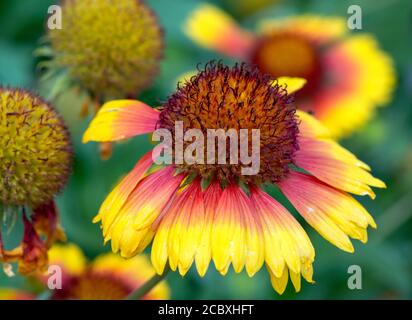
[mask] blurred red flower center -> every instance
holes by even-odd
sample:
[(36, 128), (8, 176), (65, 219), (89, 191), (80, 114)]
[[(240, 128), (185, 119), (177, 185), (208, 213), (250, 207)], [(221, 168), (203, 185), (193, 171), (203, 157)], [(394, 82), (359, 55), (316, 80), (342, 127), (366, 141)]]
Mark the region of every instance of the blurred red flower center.
[(314, 45), (306, 39), (298, 35), (286, 33), (272, 33), (261, 38), (252, 54), (251, 59), (252, 63), (256, 64), (263, 72), (269, 74), (275, 78), (284, 76), (305, 78), (309, 83), (297, 94), (303, 95), (302, 93), (312, 91), (319, 83), (321, 71), (321, 66), (319, 53)]

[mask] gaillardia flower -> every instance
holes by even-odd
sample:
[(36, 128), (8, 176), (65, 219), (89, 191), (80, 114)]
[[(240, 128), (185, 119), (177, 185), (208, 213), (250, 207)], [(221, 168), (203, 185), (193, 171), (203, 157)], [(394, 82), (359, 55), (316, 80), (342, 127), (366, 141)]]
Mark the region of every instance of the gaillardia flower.
[[(153, 109), (141, 102), (130, 100), (112, 101), (103, 106), (84, 134), (84, 141), (114, 141), (167, 128), (177, 142), (177, 131), (172, 127), (173, 123), (183, 122), (184, 133), (195, 128), (205, 133), (209, 129), (260, 130), (260, 170), (254, 175), (243, 175), (239, 163), (206, 164), (201, 161), (190, 163), (185, 158), (182, 164), (153, 165), (160, 148), (145, 155), (104, 201), (94, 221), (101, 222), (105, 241), (111, 241), (112, 249), (127, 258), (140, 253), (152, 242), (151, 259), (157, 274), (163, 274), (167, 262), (172, 270), (178, 269), (183, 276), (194, 262), (199, 273), (203, 277), (212, 259), (219, 273), (225, 276), (231, 264), (235, 272), (241, 272), (244, 268), (251, 277), (265, 264), (270, 273), (273, 286), (279, 293), (283, 292), (290, 276), (296, 290), (300, 290), (301, 277), (312, 283), (314, 249), (305, 231), (290, 213), (276, 200), (264, 191), (265, 185), (271, 184), (278, 187), (308, 223), (333, 244), (347, 252), (354, 252), (350, 238), (367, 241), (367, 226), (376, 227), (374, 220), (364, 208), (349, 194), (376, 196), (370, 186), (385, 187), (384, 183), (372, 176), (367, 165), (331, 139), (328, 130), (308, 113), (296, 110), (289, 92), (270, 77), (263, 74), (257, 69), (243, 64), (232, 67), (211, 63), (181, 86), (157, 109)], [(290, 87), (296, 86), (295, 80)]]
[(6, 250), (0, 231), (0, 261), (5, 263), (5, 271), (12, 275), (9, 262), (19, 261), (19, 271), (24, 274), (30, 273), (38, 268), (44, 268), (47, 264), (47, 250), (55, 240), (64, 240), (64, 233), (59, 227), (54, 198), (63, 188), (69, 176), (72, 157), (72, 148), (68, 133), (62, 120), (53, 108), (41, 98), (23, 90), (0, 88), (0, 201), (1, 207), (0, 216), (4, 222), (15, 221), (18, 215), (22, 216), (24, 227), (24, 233), (21, 245), (11, 250)]
[(87, 90), (97, 107), (108, 99), (121, 98), (135, 96), (150, 85), (158, 72), (160, 59), (163, 54), (163, 32), (152, 10), (141, 0), (64, 0), (62, 4), (62, 28), (49, 30), (48, 35), (52, 53), (48, 66), (51, 72), (57, 73), (62, 68), (67, 70), (71, 79), (79, 86)]
[[(61, 268), (62, 272), (62, 278), (61, 289), (53, 291), (52, 299), (98, 300), (120, 300), (125, 298), (132, 292), (138, 288), (151, 278), (155, 274), (154, 270), (146, 256), (139, 256), (126, 260), (112, 253), (104, 254), (99, 256), (89, 263), (80, 248), (73, 244), (53, 246), (49, 252), (50, 264)], [(168, 299), (170, 295), (168, 286), (165, 281), (162, 281), (144, 296), (143, 299)], [(39, 276), (42, 281), (47, 282), (47, 277)]]
[(200, 45), (228, 56), (239, 59), (258, 66), (261, 70), (275, 78), (284, 76), (305, 78), (308, 82), (304, 89), (296, 94), (296, 101), (300, 109), (311, 113), (324, 124), (335, 138), (348, 135), (363, 125), (372, 115), (376, 107), (384, 105), (390, 101), (395, 79), (392, 59), (378, 48), (378, 44), (373, 36), (365, 33), (349, 34), (345, 19), (337, 17), (306, 15), (288, 17), (263, 21), (257, 34), (253, 34), (241, 28), (233, 19), (216, 7), (204, 4), (194, 11), (185, 24), (184, 31), (191, 39)]

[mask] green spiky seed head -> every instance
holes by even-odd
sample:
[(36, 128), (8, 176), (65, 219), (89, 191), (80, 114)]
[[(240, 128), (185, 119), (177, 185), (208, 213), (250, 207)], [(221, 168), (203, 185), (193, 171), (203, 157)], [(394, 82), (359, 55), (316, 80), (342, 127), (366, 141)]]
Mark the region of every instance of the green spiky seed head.
[(72, 156), (72, 146), (66, 128), (62, 120), (52, 107), (40, 98), (28, 92), (18, 89), (10, 89), (0, 88), (0, 203), (13, 206), (25, 205), (35, 208), (40, 205), (51, 200), (63, 187), (67, 180), (70, 172)]
[(68, 68), (70, 75), (99, 99), (116, 98), (123, 98), (130, 95), (135, 95), (152, 83), (153, 79), (158, 72), (160, 59), (163, 54), (163, 33), (152, 10), (140, 0), (65, 0), (62, 7), (62, 29), (50, 30), (49, 36), (57, 64)]

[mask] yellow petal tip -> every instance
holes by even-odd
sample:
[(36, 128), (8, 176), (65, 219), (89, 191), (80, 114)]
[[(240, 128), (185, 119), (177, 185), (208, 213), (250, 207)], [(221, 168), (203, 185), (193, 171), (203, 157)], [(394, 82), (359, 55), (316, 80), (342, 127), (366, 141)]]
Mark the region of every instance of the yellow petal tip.
[(303, 88), (307, 82), (307, 80), (303, 78), (295, 77), (278, 77), (277, 80), (278, 85), (282, 86), (286, 88), (289, 94), (293, 93)]

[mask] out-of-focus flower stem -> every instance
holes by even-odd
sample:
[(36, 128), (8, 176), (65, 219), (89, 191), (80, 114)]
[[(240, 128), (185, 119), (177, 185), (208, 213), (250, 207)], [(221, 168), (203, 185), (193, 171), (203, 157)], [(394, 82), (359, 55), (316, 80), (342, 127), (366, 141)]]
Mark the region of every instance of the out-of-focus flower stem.
[(164, 279), (169, 271), (169, 267), (166, 267), (162, 275), (155, 274), (153, 277), (140, 287), (138, 288), (126, 297), (125, 300), (138, 300), (142, 298), (148, 293), (160, 282)]
[(378, 221), (378, 227), (381, 226), (379, 233), (375, 239), (375, 241), (383, 241), (412, 217), (412, 210), (410, 209), (412, 204), (412, 193), (408, 193), (399, 200), (393, 205), (384, 212), (380, 217)]

